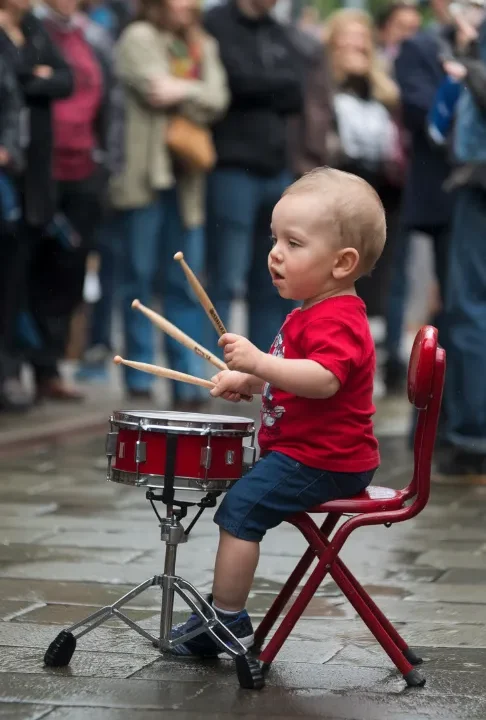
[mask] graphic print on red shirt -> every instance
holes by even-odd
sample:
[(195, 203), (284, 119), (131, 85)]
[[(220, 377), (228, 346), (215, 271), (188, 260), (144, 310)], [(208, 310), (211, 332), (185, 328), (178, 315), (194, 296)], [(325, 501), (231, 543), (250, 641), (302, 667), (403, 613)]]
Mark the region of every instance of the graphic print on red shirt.
[(372, 417), (375, 411), (372, 398), (376, 362), (374, 346), (363, 301), (353, 294), (328, 298), (306, 310), (295, 309), (287, 318), (270, 351), (272, 355), (289, 359), (306, 359), (315, 361), (334, 374), (342, 385), (333, 397), (325, 399), (303, 398), (281, 390), (265, 383), (262, 393), (262, 421), (258, 442), (263, 454), (273, 451), (281, 452), (308, 466), (336, 472), (362, 472), (377, 468), (380, 461), (377, 441), (373, 432)]

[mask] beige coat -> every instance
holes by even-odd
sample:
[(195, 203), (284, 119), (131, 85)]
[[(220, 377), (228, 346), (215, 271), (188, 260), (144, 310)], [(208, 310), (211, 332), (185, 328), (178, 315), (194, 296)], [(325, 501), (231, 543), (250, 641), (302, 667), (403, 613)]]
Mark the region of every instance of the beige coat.
[[(171, 36), (166, 32), (160, 31), (149, 22), (135, 22), (126, 29), (117, 45), (115, 62), (116, 72), (125, 89), (125, 162), (123, 171), (111, 180), (111, 194), (113, 205), (118, 209), (131, 209), (146, 206), (154, 200), (157, 191), (172, 187), (175, 181), (170, 154), (163, 140), (167, 129), (168, 115), (166, 111), (151, 107), (147, 100), (150, 83), (153, 78), (169, 72), (168, 43)], [(186, 81), (192, 84), (190, 97), (178, 109), (183, 115), (201, 125), (208, 125), (224, 113), (229, 101), (229, 95), (225, 72), (220, 60), (216, 41), (204, 34), (203, 43), (202, 79)], [(187, 227), (196, 227), (204, 222), (204, 207), (205, 173), (193, 172), (178, 178), (179, 199), (182, 217)]]

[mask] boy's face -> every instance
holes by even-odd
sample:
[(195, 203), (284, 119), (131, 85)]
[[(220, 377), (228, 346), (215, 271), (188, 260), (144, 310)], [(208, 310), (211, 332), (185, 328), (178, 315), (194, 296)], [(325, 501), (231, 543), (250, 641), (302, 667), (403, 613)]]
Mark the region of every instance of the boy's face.
[(268, 264), (272, 281), (282, 297), (295, 300), (310, 300), (334, 288), (336, 283), (333, 273), (340, 256), (341, 249), (326, 219), (326, 207), (318, 193), (311, 192), (286, 195), (276, 205), (273, 212), (271, 225), (273, 245), (268, 257)]

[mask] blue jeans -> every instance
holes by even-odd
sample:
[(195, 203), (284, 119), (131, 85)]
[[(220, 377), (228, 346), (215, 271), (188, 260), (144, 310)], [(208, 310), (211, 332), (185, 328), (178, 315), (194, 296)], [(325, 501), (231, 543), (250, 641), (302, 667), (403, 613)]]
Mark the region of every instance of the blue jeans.
[[(246, 289), (249, 308), (249, 338), (256, 346), (265, 351), (269, 349), (286, 316), (295, 305), (281, 298), (272, 284), (267, 267), (267, 258), (270, 247), (270, 230), (271, 214), (283, 191), (294, 179), (288, 171), (272, 177), (262, 177), (242, 170), (222, 168), (213, 172), (208, 179), (208, 218), (207, 231), (208, 253), (208, 294), (227, 329), (228, 325), (231, 303), (235, 296)], [(218, 352), (216, 335), (213, 331), (206, 341), (214, 351)]]
[(268, 530), (278, 525), (294, 513), (308, 510), (315, 505), (336, 499), (351, 497), (357, 494), (369, 485), (376, 470), (355, 473), (331, 472), (307, 466), (279, 452), (271, 452), (258, 461), (252, 469), (232, 486), (224, 498), (214, 517), (214, 522), (229, 533), (238, 538), (249, 541), (260, 541)]
[[(204, 234), (202, 228), (185, 229), (180, 216), (175, 189), (161, 192), (157, 200), (148, 206), (122, 212), (122, 250), (120, 259), (121, 271), (121, 297), (125, 334), (125, 352), (128, 359), (150, 363), (155, 361), (154, 327), (148, 319), (131, 308), (132, 301), (137, 297), (144, 305), (151, 306), (154, 294), (162, 297), (162, 313), (171, 322), (201, 344), (205, 317), (202, 310), (190, 289), (181, 267), (173, 259), (173, 254), (182, 249), (186, 260), (196, 274), (200, 274), (204, 264)], [(211, 371), (202, 359), (168, 336), (163, 337), (170, 368), (201, 377), (209, 375)], [(207, 398), (207, 391), (197, 386), (172, 382), (173, 400), (193, 401)], [(126, 385), (130, 390), (150, 390), (155, 377), (130, 368), (124, 368)]]
[(113, 308), (116, 297), (117, 282), (119, 274), (120, 237), (122, 232), (122, 218), (119, 213), (114, 213), (102, 223), (97, 233), (96, 246), (100, 258), (99, 279), (101, 290), (101, 297), (94, 305), (92, 309), (90, 332), (88, 342), (88, 347), (93, 347), (99, 345), (112, 350), (112, 328)]
[[(392, 262), (393, 266), (391, 271), (386, 320), (387, 333), (386, 340), (386, 348), (389, 360), (398, 361), (400, 357), (400, 349), (405, 317), (408, 293), (408, 264), (413, 228), (402, 227), (399, 233)], [(445, 226), (432, 226), (422, 231), (430, 236), (433, 243), (434, 251), (435, 271), (440, 290), (441, 297), (445, 297), (445, 292), (447, 273), (447, 265), (449, 238), (449, 228)], [(431, 321), (438, 327), (441, 344), (445, 345), (445, 338), (446, 324), (442, 313)]]
[(467, 452), (486, 454), (486, 377), (485, 373), (486, 351), (486, 194), (481, 189), (465, 187), (459, 190), (456, 202), (450, 246), (449, 269), (445, 309), (448, 329), (447, 340), (447, 369), (444, 401), (445, 401), (447, 437), (452, 443)]

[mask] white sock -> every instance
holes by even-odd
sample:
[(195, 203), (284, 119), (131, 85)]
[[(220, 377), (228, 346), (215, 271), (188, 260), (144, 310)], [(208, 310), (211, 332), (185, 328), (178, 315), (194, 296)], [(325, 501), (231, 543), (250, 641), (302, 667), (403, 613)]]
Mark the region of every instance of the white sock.
[(225, 616), (236, 616), (242, 611), (231, 611), (223, 610), (219, 608), (213, 603), (212, 608), (219, 614)]

